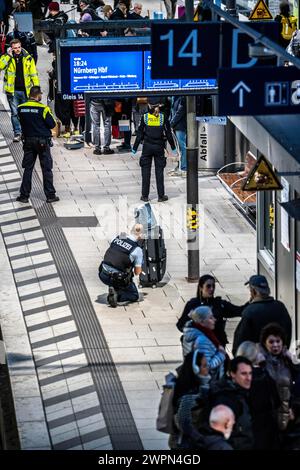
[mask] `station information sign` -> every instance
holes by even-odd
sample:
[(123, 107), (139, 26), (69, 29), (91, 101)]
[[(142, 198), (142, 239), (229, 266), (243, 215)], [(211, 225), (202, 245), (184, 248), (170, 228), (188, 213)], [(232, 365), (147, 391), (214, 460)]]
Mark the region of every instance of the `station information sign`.
[(84, 92), (94, 92), (118, 96), (120, 92), (129, 96), (137, 96), (151, 91), (156, 94), (163, 93), (172, 95), (172, 91), (176, 91), (176, 94), (190, 94), (192, 90), (196, 91), (205, 88), (216, 88), (216, 79), (193, 79), (151, 79), (151, 64), (150, 37), (140, 43), (134, 38), (135, 42), (130, 41), (131, 38), (119, 38), (115, 41), (102, 39), (92, 41), (87, 38), (76, 42), (72, 39), (59, 41), (58, 58), (58, 65), (59, 89), (64, 99), (70, 99), (83, 98)]

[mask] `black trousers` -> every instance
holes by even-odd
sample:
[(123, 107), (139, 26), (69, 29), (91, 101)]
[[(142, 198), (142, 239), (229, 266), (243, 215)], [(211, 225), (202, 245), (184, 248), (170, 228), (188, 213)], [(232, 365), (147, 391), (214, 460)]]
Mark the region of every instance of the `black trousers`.
[(23, 145), (24, 155), (22, 163), (22, 167), (24, 168), (24, 172), (20, 192), (21, 196), (29, 197), (31, 191), (32, 181), (32, 174), (37, 156), (39, 156), (39, 158), (43, 176), (43, 184), (44, 192), (47, 198), (55, 196), (55, 189), (53, 185), (53, 175), (52, 170), (53, 166), (53, 162), (50, 151), (50, 147), (47, 139), (33, 140), (26, 140)]
[(143, 153), (140, 159), (140, 163), (142, 175), (142, 197), (148, 197), (149, 195), (150, 185), (151, 173), (152, 159), (154, 158), (155, 167), (155, 171), (157, 190), (158, 196), (159, 198), (165, 195), (164, 184), (164, 169), (166, 165), (166, 159), (164, 155), (158, 154), (154, 154), (156, 155)]

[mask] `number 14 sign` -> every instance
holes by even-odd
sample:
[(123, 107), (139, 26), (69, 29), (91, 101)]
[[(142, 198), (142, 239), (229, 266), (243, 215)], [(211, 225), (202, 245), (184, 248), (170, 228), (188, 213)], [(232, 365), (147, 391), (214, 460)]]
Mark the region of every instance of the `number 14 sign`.
[(220, 25), (217, 23), (206, 22), (196, 23), (184, 23), (158, 22), (152, 24), (151, 33), (152, 65), (152, 78), (166, 78), (170, 79), (175, 78), (211, 78), (216, 76), (216, 72), (219, 64), (219, 41)]

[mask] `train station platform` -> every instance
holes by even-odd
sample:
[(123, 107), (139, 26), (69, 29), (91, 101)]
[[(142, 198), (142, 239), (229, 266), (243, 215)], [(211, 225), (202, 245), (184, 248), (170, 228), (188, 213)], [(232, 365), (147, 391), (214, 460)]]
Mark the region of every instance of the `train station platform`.
[[(164, 231), (167, 250), (167, 273), (157, 289), (140, 288), (140, 302), (113, 309), (106, 304), (107, 288), (98, 280), (98, 267), (112, 237), (124, 230), (129, 230), (134, 221), (134, 209), (140, 205), (141, 179), (138, 157), (127, 153), (95, 156), (91, 147), (71, 151), (64, 148), (62, 139), (55, 139), (52, 151), (54, 163), (54, 182), (60, 201), (52, 205), (45, 202), (39, 164), (34, 171), (32, 193), (29, 205), (16, 202), (22, 175), (22, 145), (12, 142), (13, 135), (9, 116), (3, 100), (0, 111), (0, 264), (1, 279), (0, 300), (0, 324), (5, 345), (21, 449), (95, 449), (99, 450), (150, 449), (168, 449), (167, 436), (155, 430), (155, 421), (165, 374), (179, 365), (182, 359), (180, 335), (175, 326), (186, 302), (195, 295), (196, 285), (186, 283), (187, 259), (185, 221), (186, 179), (168, 176), (167, 171), (174, 167), (172, 160), (167, 165), (165, 181), (169, 202), (158, 204), (153, 174), (150, 194), (151, 204)], [(237, 304), (245, 302), (249, 295), (244, 283), (256, 270), (255, 232), (233, 204), (229, 195), (214, 174), (199, 173), (200, 215), (200, 273), (212, 273), (217, 279), (216, 294)], [(39, 48), (41, 70), (46, 70), (46, 51)], [(231, 336), (236, 321), (228, 321), (227, 330)], [(111, 143), (114, 150), (119, 141)]]

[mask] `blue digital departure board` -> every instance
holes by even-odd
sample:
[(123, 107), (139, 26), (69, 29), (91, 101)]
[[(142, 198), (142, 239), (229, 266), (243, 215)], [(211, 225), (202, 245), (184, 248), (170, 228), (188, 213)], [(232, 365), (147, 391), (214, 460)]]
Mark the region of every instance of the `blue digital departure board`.
[(64, 99), (84, 99), (84, 92), (93, 92), (109, 96), (145, 96), (145, 92), (151, 92), (162, 95), (180, 94), (184, 95), (197, 93), (197, 90), (208, 90), (216, 87), (216, 80), (210, 79), (155, 79), (151, 78), (151, 63), (150, 38), (134, 37), (124, 38), (105, 38), (97, 39), (89, 38), (63, 39), (58, 41), (57, 55), (58, 59), (58, 89)]
[(142, 89), (143, 79), (143, 61), (142, 52), (137, 51), (121, 52), (116, 51), (115, 53), (98, 51), (96, 52), (75, 52), (70, 54), (70, 81), (72, 93), (81, 93), (85, 91), (134, 90), (138, 90)]
[(216, 79), (187, 79), (183, 80), (169, 79), (151, 79), (151, 51), (144, 51), (144, 88), (149, 90), (166, 89), (170, 90), (187, 89), (199, 89), (203, 88), (216, 87)]

